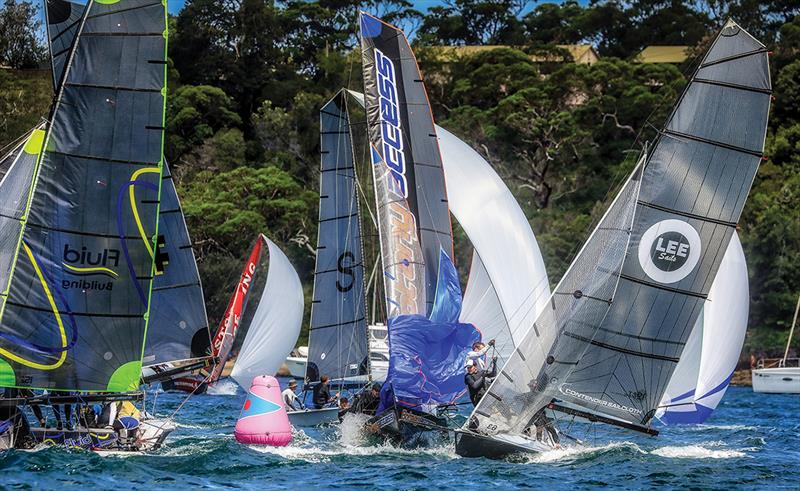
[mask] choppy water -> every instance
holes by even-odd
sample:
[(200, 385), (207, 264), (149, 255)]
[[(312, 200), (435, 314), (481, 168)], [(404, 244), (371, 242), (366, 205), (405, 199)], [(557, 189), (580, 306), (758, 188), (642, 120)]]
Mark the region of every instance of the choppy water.
[[(571, 489), (605, 486), (632, 488), (709, 488), (722, 489), (764, 487), (800, 490), (800, 396), (756, 395), (748, 388), (731, 388), (715, 415), (704, 425), (665, 428), (657, 438), (629, 434), (601, 435), (585, 444), (530, 457), (515, 457), (505, 461), (460, 458), (448, 447), (413, 451), (362, 445), (354, 424), (343, 428), (309, 429), (297, 434), (292, 445), (279, 449), (240, 445), (232, 438), (233, 428), (245, 395), (230, 388), (192, 398), (178, 415), (179, 429), (168, 438), (166, 447), (153, 455), (102, 456), (89, 452), (52, 448), (32, 453), (10, 451), (0, 458), (0, 486), (8, 488), (53, 489), (79, 488), (92, 489), (175, 489), (193, 487), (250, 489), (325, 488), (439, 489), (516, 488)], [(177, 394), (160, 394), (157, 411), (167, 415), (184, 400)]]

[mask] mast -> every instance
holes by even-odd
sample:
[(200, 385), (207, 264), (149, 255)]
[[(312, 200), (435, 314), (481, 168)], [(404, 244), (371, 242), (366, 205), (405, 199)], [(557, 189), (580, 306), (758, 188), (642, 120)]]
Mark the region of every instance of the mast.
[(782, 365), (785, 366), (788, 355), (793, 334), (797, 321), (798, 317), (798, 313), (800, 313), (800, 297), (799, 295), (795, 310), (793, 320), (788, 339), (787, 338), (787, 343), (784, 355), (782, 362)]
[(646, 425), (653, 416), (698, 317), (732, 235), (762, 156), (771, 92), (766, 48), (730, 20), (720, 32), (681, 96), (644, 165), (637, 168), (550, 297), (550, 306), (541, 313), (470, 418), (479, 428), (492, 433), (522, 433), (538, 412), (554, 400), (636, 425)]

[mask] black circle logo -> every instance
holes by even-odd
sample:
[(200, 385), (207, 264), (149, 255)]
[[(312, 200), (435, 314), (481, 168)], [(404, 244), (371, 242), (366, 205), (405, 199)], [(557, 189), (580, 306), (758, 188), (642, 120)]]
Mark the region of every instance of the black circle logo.
[(686, 263), (689, 258), (690, 252), (690, 244), (688, 239), (681, 233), (674, 231), (671, 231), (660, 234), (656, 238), (651, 246), (650, 254), (653, 264), (659, 269), (665, 272), (673, 271), (678, 269)]

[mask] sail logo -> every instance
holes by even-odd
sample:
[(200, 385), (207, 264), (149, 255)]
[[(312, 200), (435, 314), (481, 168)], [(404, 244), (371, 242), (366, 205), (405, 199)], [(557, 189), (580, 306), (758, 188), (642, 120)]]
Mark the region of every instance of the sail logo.
[(388, 185), (390, 191), (404, 198), (408, 198), (407, 180), (405, 175), (406, 167), (403, 139), (398, 102), (398, 96), (395, 67), (391, 60), (376, 48), (375, 55), (379, 101), (379, 112), (381, 132), (383, 143), (383, 159), (390, 170), (390, 174), (393, 179), (389, 179)]
[(91, 251), (85, 245), (79, 249), (73, 247), (69, 244), (65, 244), (62, 256), (62, 267), (66, 273), (76, 276), (91, 276), (100, 275), (108, 277), (112, 281), (105, 281), (93, 279), (63, 279), (61, 283), (62, 289), (66, 290), (71, 289), (109, 291), (113, 290), (113, 280), (117, 279), (119, 275), (113, 268), (119, 267), (120, 250), (105, 248), (99, 251)]
[(652, 279), (660, 283), (669, 284), (678, 282), (685, 278), (693, 271), (699, 260), (702, 246), (698, 232), (688, 223), (680, 220), (668, 219), (656, 223), (649, 227), (641, 237), (638, 250), (638, 257), (640, 265), (645, 273)]
[(602, 399), (578, 392), (571, 388), (566, 384), (559, 385), (559, 390), (562, 394), (600, 406), (625, 412), (638, 416), (642, 414), (642, 411), (637, 408), (632, 407), (619, 404), (615, 402)]

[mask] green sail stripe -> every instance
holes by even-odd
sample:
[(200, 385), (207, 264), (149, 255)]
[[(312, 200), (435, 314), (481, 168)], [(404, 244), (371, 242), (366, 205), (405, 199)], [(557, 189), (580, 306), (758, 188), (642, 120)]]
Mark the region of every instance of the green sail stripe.
[[(166, 124), (167, 82), (167, 74), (168, 76), (167, 64), (163, 64), (164, 76), (164, 83), (162, 89), (163, 99), (161, 133), (161, 148), (159, 166), (160, 171), (159, 176), (163, 176), (164, 162), (165, 130)], [(144, 354), (146, 347), (147, 332), (149, 328), (150, 313), (150, 309), (152, 305), (152, 292), (154, 281), (151, 281), (149, 285), (147, 308), (145, 316), (144, 337), (140, 354), (140, 360), (144, 358)], [(164, 34), (164, 59), (168, 60), (168, 27), (169, 23), (167, 5), (167, 0), (163, 0), (165, 25)], [(161, 195), (163, 184), (163, 179), (158, 179), (158, 204), (156, 208), (156, 217), (160, 216), (161, 200)], [(153, 237), (153, 251), (157, 251), (157, 244), (159, 220), (156, 220), (156, 226), (155, 233)], [(151, 267), (151, 277), (155, 277), (156, 273), (156, 259), (154, 254), (152, 258)], [(141, 362), (139, 368), (139, 377), (141, 373)]]

